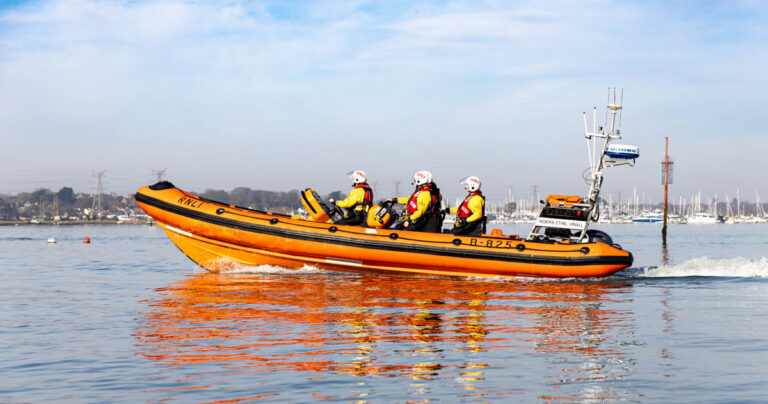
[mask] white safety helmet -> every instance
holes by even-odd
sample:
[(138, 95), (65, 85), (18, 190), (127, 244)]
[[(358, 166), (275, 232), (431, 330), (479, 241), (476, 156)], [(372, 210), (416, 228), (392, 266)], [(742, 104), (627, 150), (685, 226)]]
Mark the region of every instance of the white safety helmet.
[(479, 190), (481, 186), (481, 182), (479, 178), (475, 176), (469, 176), (460, 180), (459, 184), (463, 184), (465, 185), (465, 189), (469, 192), (475, 192)]
[(360, 170), (355, 170), (348, 173), (348, 177), (352, 180), (353, 184), (354, 185), (355, 185), (366, 182), (367, 178), (366, 174), (364, 171)]
[(417, 186), (423, 185), (432, 182), (432, 175), (429, 171), (423, 170), (419, 171), (417, 171), (414, 175), (414, 177), (412, 185)]

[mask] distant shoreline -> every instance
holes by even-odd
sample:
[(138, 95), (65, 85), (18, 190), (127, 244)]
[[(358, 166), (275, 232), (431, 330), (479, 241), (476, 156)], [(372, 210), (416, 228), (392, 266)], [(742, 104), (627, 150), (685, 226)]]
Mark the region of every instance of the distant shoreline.
[(60, 221), (46, 220), (33, 223), (27, 220), (0, 220), (0, 226), (42, 226), (71, 225), (101, 224), (120, 225), (150, 225), (155, 224), (154, 220), (120, 222), (112, 220), (64, 220)]

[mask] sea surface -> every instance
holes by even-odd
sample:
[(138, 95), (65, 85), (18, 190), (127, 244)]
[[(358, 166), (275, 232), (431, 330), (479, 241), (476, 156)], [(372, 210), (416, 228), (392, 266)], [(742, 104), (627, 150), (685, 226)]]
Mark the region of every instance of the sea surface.
[[(745, 403), (768, 401), (768, 225), (671, 225), (666, 249), (661, 245), (660, 224), (598, 225), (635, 256), (635, 265), (624, 273), (600, 280), (456, 279), (362, 275), (321, 271), (310, 267), (295, 271), (274, 267), (242, 267), (228, 274), (207, 274), (177, 250), (158, 227), (133, 225), (0, 227), (0, 402), (6, 403), (269, 402), (413, 403), (598, 402)], [(500, 225), (506, 233), (525, 234), (528, 226)]]

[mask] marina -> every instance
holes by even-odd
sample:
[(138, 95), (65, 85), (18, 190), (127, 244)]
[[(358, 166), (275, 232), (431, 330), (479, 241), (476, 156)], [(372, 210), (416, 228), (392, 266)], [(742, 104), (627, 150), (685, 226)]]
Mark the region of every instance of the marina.
[[(710, 203), (706, 204), (702, 203), (700, 193), (687, 199), (679, 198), (679, 202), (670, 204), (669, 221), (676, 224), (733, 224), (742, 223), (759, 224), (768, 223), (768, 217), (757, 193), (756, 202), (744, 203), (750, 207), (745, 208), (740, 201), (734, 202), (717, 202), (716, 194)], [(613, 199), (613, 194), (609, 194), (606, 200), (602, 200), (600, 206), (602, 214), (598, 223), (661, 223), (663, 211), (658, 204), (642, 203), (637, 196), (622, 203)], [(514, 204), (522, 208), (509, 212), (503, 209), (507, 202), (488, 209), (495, 216), (490, 222), (511, 224), (520, 223), (534, 223), (538, 210), (528, 209), (532, 204), (530, 200), (519, 200)]]

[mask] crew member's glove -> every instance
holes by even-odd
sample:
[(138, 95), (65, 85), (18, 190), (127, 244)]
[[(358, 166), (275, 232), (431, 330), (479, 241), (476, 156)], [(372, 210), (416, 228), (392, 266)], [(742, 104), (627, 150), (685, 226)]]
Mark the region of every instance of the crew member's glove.
[(450, 208), (447, 208), (442, 211), (442, 212), (446, 214), (446, 215), (450, 215)]
[(396, 198), (391, 198), (385, 201), (388, 202), (393, 203), (393, 204), (397, 202)]

